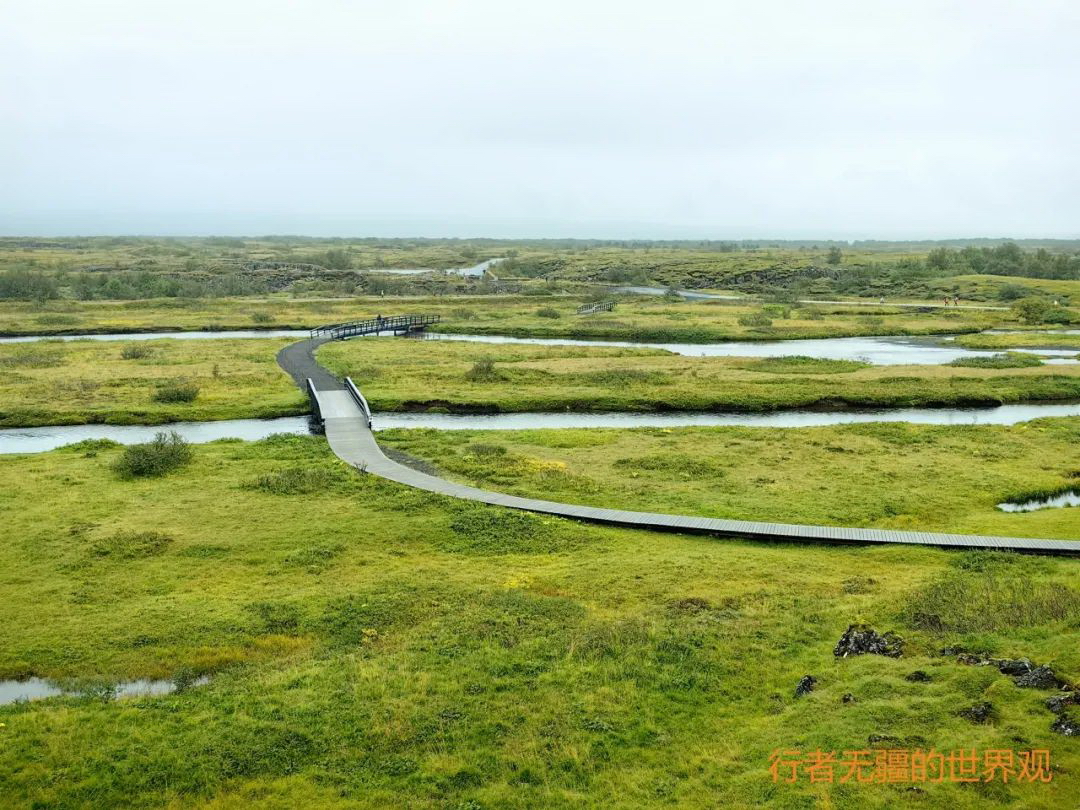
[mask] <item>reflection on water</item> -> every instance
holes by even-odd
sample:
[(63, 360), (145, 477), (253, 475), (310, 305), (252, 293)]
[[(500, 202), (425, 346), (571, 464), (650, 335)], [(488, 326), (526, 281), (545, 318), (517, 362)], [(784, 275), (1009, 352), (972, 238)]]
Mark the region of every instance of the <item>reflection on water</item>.
[[(723, 413), (701, 412), (662, 413), (591, 413), (557, 412), (487, 414), (403, 413), (376, 413), (372, 419), (375, 431), (397, 428), (429, 428), (445, 430), (513, 430), (555, 428), (607, 428), (725, 426), (796, 428), (872, 422), (905, 422), (915, 424), (955, 425), (1009, 425), (1045, 417), (1080, 416), (1080, 403), (1056, 403), (1052, 404), (1017, 404), (983, 408), (917, 408), (882, 410), (839, 410), (833, 411), (787, 410), (764, 413)], [(276, 433), (305, 434), (309, 428), (308, 417), (286, 417), (277, 419), (257, 419), (178, 423), (152, 426), (79, 425), (0, 429), (0, 454), (37, 453), (88, 439), (109, 439), (125, 444), (150, 441), (157, 432), (174, 430), (190, 442), (203, 443), (226, 438), (257, 440)]]
[(109, 439), (125, 444), (135, 444), (152, 440), (157, 432), (175, 431), (189, 441), (195, 443), (204, 443), (226, 438), (257, 440), (276, 433), (305, 434), (309, 429), (308, 416), (271, 419), (248, 419), (205, 422), (186, 422), (161, 425), (74, 425), (0, 429), (0, 453), (37, 453), (89, 439)]
[[(0, 705), (61, 696), (89, 695), (118, 698), (141, 697), (168, 694), (178, 690), (177, 681), (141, 679), (102, 686), (66, 687), (49, 680), (35, 677), (24, 680), (0, 680)], [(185, 687), (204, 685), (209, 682), (209, 678), (204, 676), (190, 682)]]
[(1029, 512), (1049, 508), (1060, 508), (1080, 506), (1080, 491), (1071, 490), (1049, 498), (1036, 499), (1018, 503), (1014, 502), (1006, 502), (997, 504), (997, 508), (1005, 512)]
[[(944, 364), (963, 357), (993, 356), (1001, 351), (972, 350), (946, 343), (946, 337), (861, 337), (708, 343), (664, 343), (558, 338), (519, 338), (489, 335), (471, 335), (440, 333), (422, 333), (412, 339), (462, 341), (495, 344), (511, 344), (663, 349), (679, 355), (710, 357), (747, 357), (756, 358), (798, 355), (825, 359), (862, 361), (877, 365)], [(1063, 357), (1075, 354), (1075, 350), (1039, 350), (1032, 353), (1063, 358), (1046, 361), (1054, 363), (1076, 362)]]
[(829, 411), (789, 410), (766, 413), (565, 413), (559, 412), (477, 415), (422, 413), (375, 413), (372, 423), (376, 431), (394, 428), (419, 428), (485, 430), (519, 430), (553, 428), (607, 428), (729, 426), (792, 428), (875, 422), (905, 422), (913, 424), (952, 425), (1009, 425), (1044, 417), (1080, 416), (1080, 403), (1063, 404), (1022, 404), (980, 408), (922, 408), (879, 410), (851, 410)]
[[(522, 338), (494, 335), (475, 335), (423, 332), (409, 338), (424, 340), (445, 340), (495, 344), (509, 344), (660, 349), (684, 356), (701, 357), (738, 357), (759, 358), (798, 355), (825, 359), (861, 361), (876, 365), (943, 364), (965, 357), (989, 357), (1004, 350), (972, 350), (955, 345), (955, 335), (909, 337), (901, 336), (879, 336), (759, 341), (736, 341), (704, 343), (654, 342), (560, 338)], [(0, 338), (0, 343), (23, 343), (48, 340), (130, 341), (134, 340), (177, 339), (269, 338), (282, 337), (307, 338), (308, 330), (236, 330), (224, 331), (162, 332), (131, 334), (88, 334), (64, 336), (32, 336)], [(1024, 350), (1042, 357), (1049, 364), (1076, 364), (1077, 349), (1038, 348)], [(378, 337), (392, 337), (391, 333), (381, 333)]]

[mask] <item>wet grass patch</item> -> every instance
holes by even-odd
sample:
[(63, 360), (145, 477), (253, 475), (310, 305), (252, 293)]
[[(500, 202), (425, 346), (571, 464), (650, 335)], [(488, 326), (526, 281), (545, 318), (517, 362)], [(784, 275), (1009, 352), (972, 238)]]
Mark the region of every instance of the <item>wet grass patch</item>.
[(173, 537), (154, 531), (121, 531), (92, 542), (89, 551), (93, 557), (107, 557), (115, 559), (130, 560), (161, 555), (173, 541)]
[(642, 456), (621, 458), (614, 461), (611, 465), (617, 469), (635, 472), (646, 472), (685, 476), (710, 476), (715, 477), (724, 475), (724, 468), (714, 461), (686, 454), (670, 453), (662, 453)]
[(483, 555), (524, 554), (544, 554), (571, 550), (583, 544), (582, 531), (563, 521), (535, 514), (483, 505), (468, 505), (460, 508), (449, 524), (451, 535), (440, 541), (438, 546), (447, 552)]
[(1051, 564), (1044, 559), (999, 552), (971, 552), (958, 555), (947, 571), (910, 595), (903, 610), (903, 616), (909, 626), (934, 633), (973, 633), (1006, 631), (1080, 619), (1080, 592), (1074, 586), (1046, 576)]
[(737, 364), (738, 368), (757, 372), (808, 374), (849, 373), (860, 369), (872, 367), (870, 363), (853, 360), (838, 360), (796, 355), (789, 355), (748, 360)]
[(1007, 352), (988, 356), (962, 357), (951, 361), (948, 365), (954, 367), (997, 369), (1039, 367), (1044, 365), (1044, 361), (1034, 354), (1019, 352)]

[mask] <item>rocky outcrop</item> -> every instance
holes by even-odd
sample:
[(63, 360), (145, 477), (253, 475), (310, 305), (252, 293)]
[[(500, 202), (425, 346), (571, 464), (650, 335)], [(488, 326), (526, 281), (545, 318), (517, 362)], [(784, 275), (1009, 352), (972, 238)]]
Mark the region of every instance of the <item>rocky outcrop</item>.
[(903, 648), (903, 639), (891, 631), (881, 634), (868, 625), (864, 624), (852, 624), (847, 629), (834, 648), (834, 657), (846, 657), (865, 654), (875, 654), (890, 657), (901, 657)]
[(984, 724), (990, 722), (994, 715), (994, 707), (988, 702), (981, 702), (958, 712), (958, 714), (974, 723)]
[(795, 688), (794, 695), (795, 698), (800, 698), (812, 692), (818, 680), (812, 675), (808, 674), (802, 677)]
[(1066, 686), (1048, 665), (1035, 665), (1028, 658), (1010, 659), (993, 658), (982, 654), (969, 654), (965, 653), (958, 656), (958, 663), (975, 666), (994, 666), (1003, 674), (1013, 677), (1014, 683), (1020, 688), (1051, 689), (1059, 689)]

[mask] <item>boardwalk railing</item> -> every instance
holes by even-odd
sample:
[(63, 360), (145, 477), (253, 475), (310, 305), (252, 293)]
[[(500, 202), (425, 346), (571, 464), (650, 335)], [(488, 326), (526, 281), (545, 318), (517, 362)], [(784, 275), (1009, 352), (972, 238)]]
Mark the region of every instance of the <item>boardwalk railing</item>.
[(428, 326), (439, 322), (440, 315), (403, 315), (401, 316), (378, 317), (360, 321), (326, 325), (310, 330), (310, 338), (325, 337), (336, 340), (366, 334), (376, 334), (382, 332), (391, 332), (398, 334), (421, 331)]
[(318, 432), (322, 432), (324, 428), (324, 418), (322, 414), (322, 410), (321, 403), (318, 396), (318, 392), (312, 379), (306, 377), (306, 387), (312, 407), (311, 423)]
[(606, 311), (612, 311), (615, 307), (615, 301), (604, 302), (591, 304), (583, 304), (577, 308), (577, 314), (582, 315), (586, 315)]
[(369, 429), (372, 427), (372, 413), (369, 405), (366, 399), (355, 384), (350, 377), (345, 377), (344, 381), (346, 388), (354, 400), (363, 412)]

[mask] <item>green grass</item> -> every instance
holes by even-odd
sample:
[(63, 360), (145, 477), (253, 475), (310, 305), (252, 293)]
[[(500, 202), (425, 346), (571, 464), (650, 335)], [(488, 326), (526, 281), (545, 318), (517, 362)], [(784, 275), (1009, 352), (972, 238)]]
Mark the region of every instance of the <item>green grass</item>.
[(607, 507), (749, 520), (1070, 539), (1080, 538), (1080, 509), (1052, 509), (1007, 515), (995, 506), (1022, 493), (1055, 494), (1075, 486), (1080, 467), (1074, 448), (1080, 440), (1080, 418), (1039, 420), (1014, 426), (928, 426), (882, 423), (799, 429), (773, 428), (668, 428), (499, 431), (390, 430), (379, 433), (380, 442), (436, 465), (444, 474), (461, 481), (514, 494)]
[[(302, 414), (310, 410), (306, 398), (276, 364), (275, 353), (289, 343), (289, 339), (166, 340), (125, 343), (93, 341), (52, 342), (29, 344), (0, 344), (0, 367), (10, 370), (0, 376), (0, 427), (96, 423), (125, 424), (160, 424), (177, 421), (199, 421), (254, 417), (262, 418)], [(130, 347), (141, 349), (132, 358)]]
[(560, 410), (603, 411), (703, 410), (760, 411), (791, 407), (827, 406), (898, 407), (965, 405), (1080, 398), (1080, 366), (990, 369), (940, 366), (869, 366), (857, 363), (785, 358), (770, 360), (680, 356), (657, 350), (468, 343), (448, 341), (360, 341), (326, 344), (318, 351), (319, 360), (334, 372), (353, 377), (377, 411), (444, 410), (459, 412), (510, 412)]
[(981, 356), (957, 358), (948, 364), (953, 367), (998, 369), (1038, 367), (1044, 365), (1043, 361), (1038, 357), (1032, 354), (1020, 352), (1008, 352), (985, 357)]
[(988, 334), (962, 335), (957, 338), (957, 343), (964, 347), (976, 349), (1033, 348), (1075, 348), (1080, 353), (1080, 334), (1059, 334), (1034, 332), (1014, 334)]
[(747, 370), (785, 374), (819, 374), (844, 373), (870, 367), (869, 363), (859, 361), (818, 358), (796, 355), (785, 355), (787, 356), (769, 357), (744, 361), (737, 366)]
[[(461, 503), (364, 476), (333, 459), (319, 437), (278, 437), (255, 443), (229, 441), (196, 447), (193, 464), (163, 479), (120, 481), (109, 470), (121, 449), (99, 443), (0, 461), (0, 495), (8, 541), (0, 545), (0, 673), (94, 680), (212, 674), (211, 682), (171, 696), (114, 701), (74, 697), (0, 707), (0, 778), (11, 806), (618, 807), (894, 807), (907, 796), (902, 786), (772, 784), (766, 768), (775, 748), (842, 750), (866, 747), (870, 735), (887, 735), (903, 747), (1049, 748), (1059, 769), (1049, 785), (927, 785), (919, 803), (929, 807), (1068, 807), (1080, 800), (1080, 747), (1052, 731), (1041, 692), (1019, 689), (991, 668), (965, 667), (936, 651), (955, 642), (1053, 664), (1067, 678), (1080, 674), (1078, 625), (1046, 595), (1075, 586), (1080, 562), (1059, 557), (998, 564), (999, 556), (909, 548), (798, 547), (604, 528)], [(658, 483), (699, 455), (703, 434), (691, 430), (681, 450), (679, 433), (634, 434), (620, 447), (611, 432), (526, 432), (537, 456), (581, 450), (637, 460)], [(833, 659), (832, 646), (854, 620), (903, 635), (906, 657)], [(985, 595), (986, 569), (1024, 604), (973, 627), (957, 597)], [(862, 438), (899, 450), (920, 444), (920, 432), (870, 425)], [(940, 594), (931, 605), (958, 630), (925, 629), (909, 615), (930, 593)], [(867, 468), (855, 486), (904, 494), (885, 469)], [(518, 444), (485, 437), (471, 445), (480, 459), (518, 452)], [(995, 706), (991, 723), (972, 725), (957, 710), (985, 699)], [(1033, 443), (1067, 438), (1060, 423), (1033, 426)], [(809, 431), (783, 439), (792, 452), (832, 437)], [(815, 692), (796, 701), (794, 686), (808, 672), (819, 678)], [(322, 494), (288, 482), (313, 476), (331, 484)], [(756, 448), (759, 464), (779, 463), (770, 439)], [(293, 469), (312, 471), (266, 487), (254, 483)], [(916, 668), (933, 674), (929, 685), (904, 680)], [(1020, 437), (996, 445), (1001, 456), (1017, 452)], [(954, 453), (970, 466), (966, 441)]]

